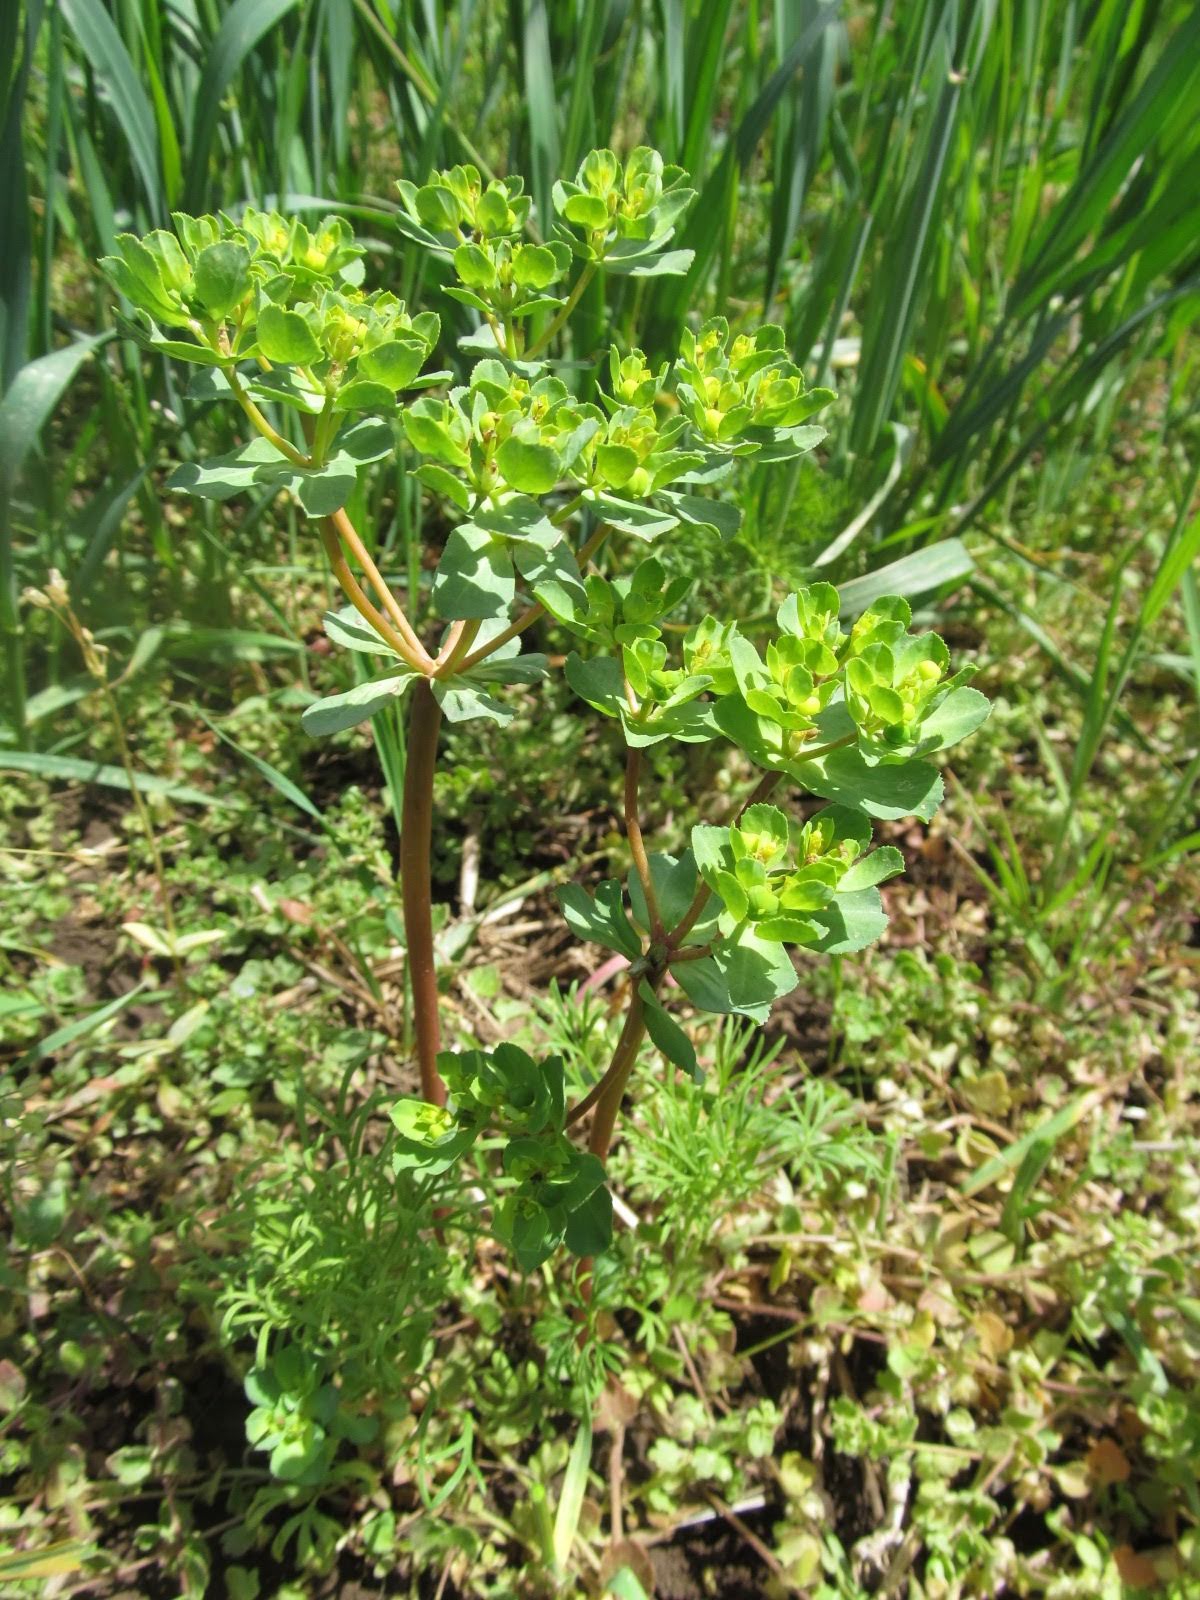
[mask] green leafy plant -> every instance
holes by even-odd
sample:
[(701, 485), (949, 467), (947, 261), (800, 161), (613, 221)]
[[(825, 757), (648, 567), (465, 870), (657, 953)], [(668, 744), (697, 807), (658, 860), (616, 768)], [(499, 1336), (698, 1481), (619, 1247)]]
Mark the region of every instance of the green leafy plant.
[[(495, 1126), (502, 1137), (494, 1229), (529, 1271), (561, 1245), (586, 1258), (606, 1248), (613, 1224), (603, 1165), (629, 1079), (647, 1036), (675, 1067), (696, 1072), (696, 1052), (674, 1012), (679, 995), (700, 1011), (761, 1021), (797, 983), (793, 949), (831, 956), (864, 948), (886, 925), (878, 885), (904, 865), (895, 847), (872, 848), (873, 820), (934, 814), (942, 789), (932, 757), (976, 729), (989, 709), (935, 634), (914, 632), (907, 602), (885, 596), (843, 630), (837, 591), (821, 582), (785, 598), (765, 644), (712, 615), (684, 629), (669, 621), (691, 586), (642, 549), (688, 523), (728, 536), (739, 526), (739, 469), (792, 462), (825, 437), (813, 418), (834, 396), (808, 386), (774, 325), (741, 333), (719, 317), (683, 334), (676, 366), (654, 370), (630, 340), (610, 339), (607, 390), (583, 399), (550, 353), (596, 275), (667, 276), (687, 271), (690, 253), (666, 248), (693, 198), (682, 172), (641, 148), (623, 162), (605, 149), (587, 155), (572, 182), (555, 183), (548, 238), (531, 234), (531, 203), (519, 179), (486, 181), (468, 165), (401, 187), (400, 229), (455, 273), (449, 292), (481, 319), (462, 345), (476, 360), (462, 382), (426, 367), (440, 339), (439, 317), (365, 285), (364, 249), (337, 217), (311, 228), (273, 213), (174, 218), (174, 231), (122, 236), (102, 265), (132, 314), (123, 327), (151, 350), (194, 365), (193, 395), (238, 406), (253, 436), (232, 453), (178, 466), (169, 487), (216, 501), (255, 489), (289, 493), (314, 520), (347, 605), (324, 619), (330, 643), (376, 664), (375, 674), (309, 706), (301, 720), (312, 736), (334, 735), (407, 703), (399, 866), (422, 1098), (395, 1106), (397, 1170), (446, 1171)], [(543, 617), (576, 640), (564, 670), (575, 695), (618, 725), (626, 748), (623, 815), (634, 867), (628, 879), (561, 890), (562, 915), (578, 938), (608, 949), (628, 965), (628, 1011), (607, 1070), (570, 1106), (561, 1059), (535, 1060), (512, 1044), (458, 1054), (441, 1050), (430, 882), (434, 781), (441, 721), (510, 720), (509, 690), (538, 684), (548, 657), (522, 649), (522, 636)], [(650, 854), (641, 833), (643, 750), (660, 743), (728, 741), (760, 774), (731, 822), (697, 824), (682, 854)], [(403, 600), (385, 578), (348, 509), (365, 468), (396, 456), (439, 503), (448, 527), (428, 595), (412, 584)], [(769, 798), (792, 788), (829, 803), (804, 820)], [(611, 577), (592, 569), (605, 544), (618, 547)], [(586, 1152), (570, 1135), (592, 1113)]]

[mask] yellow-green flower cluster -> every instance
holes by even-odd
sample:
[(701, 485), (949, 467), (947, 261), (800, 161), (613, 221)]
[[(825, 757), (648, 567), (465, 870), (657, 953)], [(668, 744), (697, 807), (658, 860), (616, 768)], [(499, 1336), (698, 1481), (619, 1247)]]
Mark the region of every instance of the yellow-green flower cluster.
[[(402, 302), (387, 292), (364, 293), (360, 287), (362, 250), (341, 218), (329, 216), (314, 229), (275, 213), (248, 209), (239, 224), (224, 216), (174, 216), (175, 232), (156, 230), (142, 238), (124, 234), (117, 239), (118, 254), (104, 258), (101, 266), (141, 319), (128, 329), (150, 348), (196, 364), (222, 366), (254, 359), (260, 367), (288, 369), (298, 375), (269, 396), (317, 412), (328, 402), (333, 411), (394, 409), (397, 393), (412, 386), (438, 339), (440, 322), (433, 312), (410, 316)], [(164, 336), (163, 329), (184, 331), (186, 339)]]
[(419, 187), (406, 180), (397, 180), (403, 209), (402, 228), (413, 236), (448, 253), (473, 237), (481, 241), (512, 240), (525, 231), (531, 207), (530, 197), (525, 194), (521, 177), (485, 182), (473, 165), (465, 164), (434, 174), (427, 183)]
[(610, 243), (621, 241), (660, 241), (668, 237), (696, 196), (687, 186), (688, 176), (681, 167), (665, 165), (658, 151), (638, 146), (624, 163), (609, 149), (594, 150), (584, 158), (573, 182), (559, 181), (553, 188), (553, 204), (564, 222), (583, 231), (586, 253), (603, 258)]
[(685, 329), (681, 345), (678, 391), (681, 405), (700, 438), (710, 447), (738, 454), (759, 449), (775, 430), (792, 430), (835, 398), (829, 390), (807, 389), (802, 373), (787, 357), (782, 328), (766, 324), (754, 334), (732, 336), (725, 318), (714, 318), (696, 334)]
[(877, 747), (884, 752), (909, 746), (920, 740), (922, 725), (941, 702), (971, 675), (969, 667), (949, 676), (949, 652), (943, 640), (936, 633), (910, 634), (911, 609), (903, 599), (892, 597), (877, 603), (858, 620), (851, 633), (845, 674), (847, 707), (867, 748)]
[[(803, 826), (794, 826), (783, 812), (773, 805), (761, 804), (750, 806), (738, 822), (727, 828), (699, 827), (693, 830), (693, 846), (701, 876), (724, 906), (719, 925), (726, 934), (745, 923), (752, 923), (758, 936), (773, 942), (810, 943), (821, 931), (807, 919), (831, 902), (871, 839), (870, 823), (859, 813), (831, 806)], [(878, 866), (865, 877), (873, 883), (901, 866), (897, 852), (873, 857)]]

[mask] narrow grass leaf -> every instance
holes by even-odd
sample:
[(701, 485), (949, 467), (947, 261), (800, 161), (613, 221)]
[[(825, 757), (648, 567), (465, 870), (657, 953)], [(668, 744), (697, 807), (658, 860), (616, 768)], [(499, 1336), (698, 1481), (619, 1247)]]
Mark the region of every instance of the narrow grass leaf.
[(522, 63), (530, 142), (531, 182), (540, 232), (547, 235), (554, 217), (551, 201), (551, 188), (558, 174), (559, 150), (557, 99), (545, 0), (525, 0), (522, 46)]
[(188, 153), (188, 180), (185, 188), (184, 209), (191, 212), (203, 210), (208, 192), (210, 158), (225, 94), (248, 56), (262, 39), (296, 4), (296, 0), (236, 0), (224, 16), (205, 62), (197, 90)]
[[(96, 784), (130, 792), (129, 779), (123, 768), (83, 759), (26, 751), (0, 750), (0, 770), (21, 773), (53, 781), (73, 781)], [(199, 805), (207, 807), (225, 805), (229, 802), (184, 783), (150, 774), (135, 773), (133, 782), (140, 793), (169, 799), (178, 803)]]
[[(0, 81), (7, 92), (0, 116), (0, 137), (6, 156), (0, 168), (0, 238), (5, 242), (0, 254), (0, 394), (7, 387), (25, 360), (28, 348), (27, 327), (30, 292), (30, 214), (23, 141), (27, 84), (42, 21), (43, 4), (36, 0), (25, 7), (23, 48), (18, 48), (20, 6), (6, 6), (0, 19), (0, 46), (4, 51), (5, 71)], [(20, 64), (10, 81), (7, 64), (15, 58)]]
[(144, 995), (149, 980), (142, 980), (126, 993), (65, 1025), (46, 1036), (28, 1051), (24, 1059), (28, 1062), (43, 1061), (70, 1045), (96, 1031)]
[(157, 125), (154, 110), (113, 21), (99, 0), (61, 0), (61, 9), (73, 31), (84, 56), (96, 74), (127, 141), (130, 157), (141, 181), (150, 210), (156, 221), (162, 219), (167, 209), (161, 181)]
[(1020, 277), (1014, 291), (1017, 316), (1027, 309), (1031, 297), (1041, 294), (1041, 282), (1095, 230), (1135, 164), (1181, 116), (1192, 117), (1200, 84), (1200, 9), (1193, 8), (1173, 36), (1166, 42), (1157, 62), (1130, 105), (1115, 122), (1071, 189), (1046, 219), (1031, 248), (1031, 264)]
[(964, 1181), (959, 1192), (965, 1197), (971, 1196), (1018, 1169), (1028, 1153), (1037, 1145), (1047, 1145), (1052, 1149), (1103, 1096), (1097, 1092), (1091, 1091), (1075, 1097), (1050, 1117), (1038, 1124), (996, 1156), (987, 1161)]
[(43, 1579), (50, 1580), (81, 1570), (87, 1561), (96, 1555), (95, 1545), (75, 1540), (61, 1540), (35, 1550), (0, 1552), (0, 1580), (17, 1584)]
[(1190, 575), (1194, 581), (1193, 565), (1200, 556), (1200, 513), (1183, 532), (1173, 541), (1156, 573), (1141, 609), (1140, 626), (1145, 628), (1153, 625), (1185, 577)]
[(967, 577), (974, 571), (973, 559), (960, 538), (944, 540), (880, 568), (876, 571), (848, 581), (839, 586), (843, 615), (855, 616), (885, 594), (898, 594), (909, 598), (924, 594)]
[(113, 334), (104, 333), (82, 339), (26, 364), (16, 376), (0, 404), (0, 485), (11, 485), (50, 415), (84, 359)]
[(192, 710), (216, 736), (252, 766), (277, 792), (324, 828), (326, 824), (322, 812), (310, 798), (292, 779), (261, 757), (246, 749), (224, 731), (196, 706)]
[(562, 1485), (555, 1519), (553, 1541), (555, 1562), (559, 1572), (566, 1573), (569, 1569), (569, 1561), (577, 1531), (586, 1489), (591, 1456), (593, 1431), (590, 1413), (585, 1412), (579, 1424), (572, 1446)]

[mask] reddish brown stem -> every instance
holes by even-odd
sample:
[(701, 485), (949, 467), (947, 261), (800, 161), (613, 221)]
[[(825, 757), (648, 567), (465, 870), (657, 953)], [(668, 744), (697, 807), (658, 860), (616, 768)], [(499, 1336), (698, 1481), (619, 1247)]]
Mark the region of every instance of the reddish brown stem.
[(430, 658), (409, 623), (405, 613), (378, 569), (345, 511), (341, 509), (333, 513), (328, 521), (352, 556), (356, 559), (378, 596), (396, 631), (406, 643), (405, 657), (414, 659), (420, 670), (426, 670), (430, 664)]
[(425, 1100), (440, 1107), (446, 1100), (446, 1088), (436, 1067), (440, 1043), (438, 994), (433, 943), (431, 873), (433, 786), (441, 712), (428, 680), (422, 677), (412, 687), (401, 822), (400, 869), (408, 964), (413, 1000), (413, 1012), (422, 1095)]
[(635, 983), (623, 1029), (608, 1070), (599, 1088), (589, 1136), (589, 1150), (602, 1161), (606, 1159), (626, 1086), (646, 1031), (644, 1006), (639, 987)]
[(627, 751), (624, 797), (625, 824), (635, 869), (638, 875), (646, 902), (652, 939), (659, 944), (665, 937), (665, 930), (657, 900), (651, 869), (640, 826), (639, 809), (639, 792), (642, 758), (640, 749), (631, 747)]
[(353, 574), (345, 558), (333, 520), (327, 517), (321, 524), (321, 536), (330, 564), (331, 570), (343, 591), (354, 607), (376, 632), (416, 671), (422, 670), (420, 661), (410, 651), (406, 642), (372, 603)]

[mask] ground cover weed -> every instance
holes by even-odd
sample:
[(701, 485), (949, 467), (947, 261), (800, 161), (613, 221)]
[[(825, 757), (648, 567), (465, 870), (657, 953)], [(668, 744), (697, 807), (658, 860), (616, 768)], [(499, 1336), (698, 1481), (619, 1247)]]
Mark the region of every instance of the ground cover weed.
[[(175, 231), (121, 236), (103, 268), (136, 315), (125, 329), (150, 349), (194, 364), (197, 397), (236, 403), (256, 436), (234, 453), (177, 467), (171, 486), (219, 501), (256, 486), (289, 491), (314, 521), (348, 607), (324, 619), (332, 643), (375, 660), (379, 675), (309, 706), (301, 720), (313, 736), (336, 734), (408, 702), (400, 834), (401, 893), (423, 1100), (397, 1105), (398, 1161), (436, 1174), (461, 1158), (497, 1116), (508, 1134), (501, 1165), (511, 1187), (494, 1220), (525, 1270), (536, 1268), (562, 1242), (589, 1259), (612, 1237), (603, 1166), (625, 1088), (646, 1035), (679, 1070), (695, 1071), (695, 1050), (662, 1001), (667, 975), (699, 1009), (762, 1020), (797, 983), (788, 945), (832, 955), (861, 948), (883, 931), (878, 885), (904, 865), (893, 846), (872, 851), (872, 818), (933, 814), (942, 790), (931, 756), (974, 730), (988, 710), (936, 635), (910, 633), (911, 611), (902, 598), (880, 598), (844, 633), (836, 590), (824, 583), (795, 592), (780, 608), (764, 654), (732, 624), (709, 616), (685, 634), (674, 665), (663, 625), (689, 588), (649, 554), (613, 581), (588, 568), (609, 538), (650, 544), (685, 522), (730, 534), (741, 520), (733, 485), (739, 462), (784, 463), (819, 444), (824, 430), (809, 421), (833, 396), (807, 388), (776, 327), (734, 336), (721, 318), (684, 333), (675, 370), (652, 370), (639, 350), (612, 345), (597, 399), (579, 399), (545, 359), (597, 273), (642, 278), (684, 273), (691, 258), (668, 245), (694, 198), (684, 174), (644, 147), (625, 160), (597, 150), (553, 190), (554, 229), (543, 243), (529, 237), (530, 201), (519, 178), (484, 183), (475, 167), (456, 167), (421, 186), (401, 182), (401, 228), (456, 278), (445, 290), (480, 316), (468, 382), (401, 402), (400, 396), (445, 386), (449, 372), (423, 373), (440, 335), (439, 317), (363, 287), (363, 251), (342, 219), (307, 225), (250, 208), (242, 218), (175, 216)], [(559, 896), (571, 931), (629, 962), (629, 1011), (607, 1072), (570, 1108), (559, 1059), (538, 1063), (514, 1045), (456, 1055), (441, 1052), (430, 886), (433, 787), (441, 722), (508, 721), (513, 713), (497, 691), (541, 679), (546, 657), (520, 651), (521, 634), (547, 614), (589, 649), (567, 655), (566, 678), (579, 698), (620, 725), (627, 746), (624, 819), (635, 869), (627, 885), (568, 886)], [(397, 449), (397, 419), (420, 480), (454, 518), (432, 579), (431, 612), (445, 627), (437, 649), (428, 649), (347, 512), (361, 470)], [(731, 740), (762, 774), (731, 825), (697, 824), (683, 856), (649, 856), (641, 839), (643, 751), (666, 740)], [(802, 824), (767, 800), (783, 779), (833, 803)], [(566, 1130), (591, 1111), (589, 1151), (578, 1150)]]
[[(633, 1155), (651, 1194), (674, 1178), (661, 1235), (685, 1265), (705, 1223), (760, 1189), (773, 1163), (802, 1183), (860, 1180), (881, 1170), (868, 1144), (833, 1132), (846, 1111), (818, 1089), (766, 1091), (768, 1061), (727, 1021), (707, 1088), (679, 1007), (759, 1026), (799, 982), (791, 950), (829, 957), (864, 949), (886, 926), (879, 886), (904, 868), (899, 849), (873, 840), (877, 823), (912, 815), (929, 822), (943, 795), (935, 756), (978, 728), (989, 708), (935, 633), (914, 631), (905, 599), (879, 595), (843, 628), (838, 591), (821, 582), (788, 595), (764, 644), (712, 614), (682, 632), (669, 621), (691, 586), (649, 551), (687, 525), (727, 539), (740, 524), (741, 473), (793, 462), (825, 437), (813, 419), (834, 396), (807, 386), (774, 325), (736, 334), (721, 317), (684, 330), (675, 364), (650, 365), (626, 327), (594, 367), (571, 329), (593, 279), (680, 276), (692, 259), (671, 240), (695, 198), (682, 171), (643, 147), (624, 160), (598, 149), (552, 189), (553, 225), (532, 233), (530, 198), (519, 178), (486, 181), (469, 165), (401, 186), (400, 225), (478, 324), (459, 344), (466, 376), (429, 369), (442, 340), (439, 315), (365, 286), (364, 248), (340, 217), (316, 224), (250, 208), (240, 217), (174, 215), (173, 230), (120, 236), (102, 265), (123, 303), (121, 330), (149, 350), (191, 365), (194, 402), (236, 407), (252, 437), (230, 453), (179, 464), (168, 487), (209, 500), (286, 492), (314, 525), (347, 606), (324, 617), (325, 635), (357, 668), (352, 686), (308, 704), (300, 720), (315, 739), (370, 723), (398, 803), (400, 901), (420, 1095), (391, 1105), (392, 1132), (377, 1149), (351, 1138), (344, 1171), (328, 1143), (315, 1165), (265, 1175), (247, 1196), (247, 1254), (274, 1263), (267, 1281), (237, 1275), (218, 1306), (225, 1334), (257, 1332), (248, 1437), (281, 1482), (255, 1510), (291, 1509), (276, 1542), (322, 1551), (333, 1532), (309, 1491), (336, 1493), (342, 1441), (367, 1445), (381, 1419), (356, 1407), (356, 1382), (412, 1384), (423, 1352), (423, 1312), (388, 1311), (382, 1281), (439, 1260), (474, 1172), (494, 1233), (526, 1275), (548, 1266), (563, 1246), (582, 1266), (563, 1270), (562, 1319), (545, 1341), (559, 1355), (578, 1422), (556, 1521), (542, 1552), (552, 1572), (564, 1567), (581, 1511), (596, 1394), (621, 1365), (619, 1343), (596, 1335), (604, 1312), (631, 1284), (605, 1265), (614, 1230), (606, 1163), (622, 1105), (647, 1042), (670, 1064), (659, 1131)], [(547, 656), (522, 649), (523, 634), (544, 618), (572, 639), (564, 674), (577, 699), (616, 725), (625, 747), (623, 822), (634, 869), (626, 882), (564, 885), (558, 896), (567, 927), (624, 971), (624, 1017), (606, 1065), (596, 1068), (588, 1030), (558, 1028), (575, 1073), (591, 1075), (570, 1098), (563, 1054), (533, 1055), (516, 1042), (443, 1050), (431, 877), (440, 728), (512, 721), (512, 692), (528, 693), (547, 675)], [(730, 819), (695, 823), (679, 855), (649, 852), (642, 837), (648, 751), (667, 742), (732, 744), (754, 773)], [(428, 591), (387, 581), (377, 531), (357, 525), (360, 472), (396, 458), (437, 502), (448, 525)], [(430, 1504), (470, 1471), (470, 1437), (433, 1453), (456, 1464)], [(643, 1284), (643, 1338), (652, 1346), (660, 1284)], [(713, 1480), (727, 1487), (728, 1439), (715, 1445)], [(383, 1355), (394, 1317), (405, 1321), (404, 1347)], [(816, 810), (774, 803), (792, 789), (813, 797)], [(372, 1334), (370, 1358), (355, 1362), (355, 1329)], [(599, 570), (606, 547), (618, 551), (611, 577)], [(696, 1303), (700, 1284), (666, 1284)], [(424, 1452), (430, 1404), (414, 1436)], [(666, 1455), (658, 1494), (672, 1493)]]

